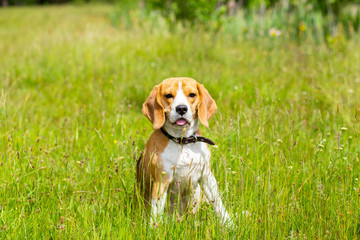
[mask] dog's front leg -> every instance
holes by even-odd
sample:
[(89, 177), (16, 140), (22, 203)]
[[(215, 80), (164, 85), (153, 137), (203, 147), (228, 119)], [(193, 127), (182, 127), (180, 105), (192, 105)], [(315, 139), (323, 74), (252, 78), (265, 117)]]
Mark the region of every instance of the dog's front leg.
[(152, 226), (155, 224), (158, 219), (159, 216), (161, 218), (164, 212), (167, 194), (167, 191), (171, 181), (170, 182), (170, 178), (167, 174), (162, 180), (162, 182), (155, 182), (153, 185), (152, 189), (151, 208), (151, 217), (150, 222)]
[(157, 222), (158, 217), (162, 218), (162, 214), (163, 216), (165, 206), (167, 193), (165, 192), (163, 195), (156, 199), (154, 198), (151, 199), (151, 222), (150, 220), (151, 225), (155, 225), (153, 224)]
[(222, 223), (228, 225), (232, 225), (232, 223), (231, 219), (222, 202), (221, 198), (219, 194), (218, 187), (216, 180), (212, 172), (211, 173), (210, 169), (204, 171), (201, 185), (206, 197), (208, 200), (212, 205), (218, 217), (220, 217)]

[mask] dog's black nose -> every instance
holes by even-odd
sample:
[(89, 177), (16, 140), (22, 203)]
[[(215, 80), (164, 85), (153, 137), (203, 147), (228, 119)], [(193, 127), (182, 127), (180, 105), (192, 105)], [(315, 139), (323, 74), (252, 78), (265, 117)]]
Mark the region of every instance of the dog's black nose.
[(187, 109), (188, 111), (187, 106), (183, 105), (180, 105), (176, 107), (176, 112), (180, 114), (180, 115), (184, 115), (187, 111)]

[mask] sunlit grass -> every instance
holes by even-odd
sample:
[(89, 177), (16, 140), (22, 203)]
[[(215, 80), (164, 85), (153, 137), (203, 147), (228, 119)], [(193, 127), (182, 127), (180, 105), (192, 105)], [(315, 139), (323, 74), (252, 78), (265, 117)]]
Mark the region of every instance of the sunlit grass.
[[(359, 181), (360, 125), (360, 47), (358, 42), (347, 40), (341, 36), (330, 38), (329, 45), (315, 44), (309, 40), (301, 43), (283, 38), (283, 33), (275, 38), (267, 35), (255, 40), (234, 37), (226, 32), (211, 33), (200, 30), (187, 30), (181, 27), (169, 30), (164, 22), (156, 16), (145, 16), (133, 11), (130, 28), (121, 17), (115, 25), (112, 19), (115, 10), (112, 6), (53, 7), (0, 9), (0, 238), (17, 239), (62, 238), (109, 238), (114, 239), (165, 238), (169, 239), (180, 238), (207, 239), (211, 238), (274, 239), (297, 238), (359, 239), (360, 187)], [(212, 167), (228, 210), (235, 219), (238, 228), (230, 230), (220, 225), (210, 206), (203, 205), (198, 215), (184, 215), (178, 222), (176, 217), (168, 216), (157, 230), (151, 230), (142, 212), (131, 207), (135, 177), (135, 163), (151, 132), (151, 125), (141, 112), (141, 105), (154, 85), (169, 76), (190, 76), (203, 83), (217, 102), (218, 112), (210, 123), (210, 129), (202, 128), (204, 135), (215, 141), (219, 148), (212, 148)], [(250, 216), (241, 215), (242, 211), (250, 212)]]

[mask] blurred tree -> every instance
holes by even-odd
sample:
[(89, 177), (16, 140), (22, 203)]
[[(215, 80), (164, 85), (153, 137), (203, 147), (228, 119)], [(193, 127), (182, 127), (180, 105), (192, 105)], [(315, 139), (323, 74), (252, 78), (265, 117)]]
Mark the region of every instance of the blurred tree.
[(218, 0), (148, 0), (144, 2), (149, 9), (153, 9), (160, 10), (165, 17), (170, 18), (174, 16), (176, 20), (186, 20), (192, 22), (198, 22), (196, 21), (205, 22), (210, 20), (219, 2)]
[(166, 16), (173, 14), (179, 20), (187, 20), (191, 21), (202, 20), (210, 20), (209, 16), (221, 6), (226, 6), (228, 11), (229, 15), (235, 14), (239, 8), (248, 9), (257, 9), (263, 12), (274, 7), (283, 7), (292, 11), (296, 10), (298, 7), (311, 6), (312, 10), (320, 11), (325, 15), (336, 18), (340, 13), (342, 8), (348, 4), (360, 4), (360, 0), (145, 0), (146, 5), (151, 9), (156, 9), (161, 11)]
[[(340, 12), (342, 7), (347, 4), (360, 4), (360, 0), (143, 0), (148, 7), (155, 9), (160, 9), (164, 13), (168, 14), (172, 12), (176, 15), (178, 19), (187, 19), (191, 20), (199, 18), (207, 18), (204, 15), (212, 13), (217, 8), (222, 5), (228, 6), (229, 13), (231, 14), (239, 8), (250, 9), (265, 7), (267, 9), (280, 5), (286, 6), (296, 6), (310, 4), (317, 10), (319, 10), (325, 14), (333, 14), (337, 16)], [(79, 0), (1, 0), (2, 6), (13, 5), (22, 5), (64, 3), (79, 2)], [(119, 3), (126, 2), (126, 0), (106, 0), (106, 2)], [(83, 2), (100, 2), (100, 0), (83, 0)], [(133, 0), (133, 2), (137, 2), (140, 0)]]
[(2, 0), (2, 6), (5, 7), (9, 5), (9, 4), (8, 0)]

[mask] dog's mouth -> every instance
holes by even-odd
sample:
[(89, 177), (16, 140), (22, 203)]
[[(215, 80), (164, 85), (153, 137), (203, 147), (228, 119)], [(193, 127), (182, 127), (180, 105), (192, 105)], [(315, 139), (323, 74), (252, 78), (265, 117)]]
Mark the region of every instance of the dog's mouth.
[(186, 126), (184, 125), (189, 124), (186, 119), (182, 118), (181, 118), (177, 120), (173, 123), (173, 125), (182, 126)]

